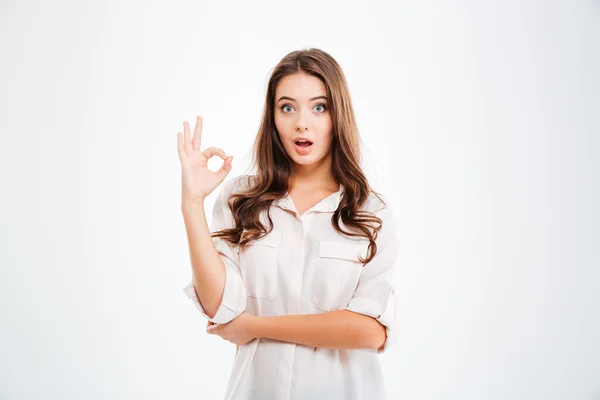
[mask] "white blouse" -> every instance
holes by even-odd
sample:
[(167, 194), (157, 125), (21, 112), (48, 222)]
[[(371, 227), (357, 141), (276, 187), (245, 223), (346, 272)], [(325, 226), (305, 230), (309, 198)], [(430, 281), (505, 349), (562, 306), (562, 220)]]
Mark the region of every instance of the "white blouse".
[[(382, 194), (386, 208), (372, 192), (362, 209), (372, 212), (384, 222), (376, 240), (378, 250), (374, 258), (364, 265), (357, 260), (359, 254), (365, 258), (369, 241), (345, 236), (336, 231), (331, 223), (332, 214), (337, 209), (344, 187), (340, 184), (340, 189), (315, 205), (300, 216), (297, 211), (289, 194), (273, 202), (269, 208), (274, 230), (266, 236), (250, 243), (246, 250), (240, 253), (238, 247), (220, 238), (212, 239), (226, 267), (226, 279), (222, 302), (213, 318), (209, 318), (200, 304), (192, 280), (183, 290), (205, 318), (216, 323), (228, 323), (244, 311), (257, 316), (275, 316), (295, 314), (315, 314), (344, 309), (373, 317), (386, 327), (387, 338), (383, 347), (378, 350), (343, 350), (312, 347), (262, 338), (237, 347), (232, 370), (226, 390), (226, 399), (297, 400), (365, 399), (370, 400), (386, 398), (378, 354), (385, 351), (395, 339), (396, 299), (394, 292), (398, 245), (396, 224), (391, 204)], [(233, 217), (227, 205), (229, 195), (245, 188), (250, 176), (246, 175), (222, 183), (220, 193), (214, 205), (211, 232), (234, 226)], [(266, 212), (260, 217), (265, 227), (269, 226)], [(342, 229), (350, 230), (340, 221)]]

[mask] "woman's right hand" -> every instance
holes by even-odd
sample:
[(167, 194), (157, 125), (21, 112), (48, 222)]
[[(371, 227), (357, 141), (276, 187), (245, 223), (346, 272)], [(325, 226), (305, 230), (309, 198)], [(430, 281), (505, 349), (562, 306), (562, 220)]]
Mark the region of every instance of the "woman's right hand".
[[(182, 167), (182, 202), (203, 202), (206, 197), (224, 180), (231, 170), (233, 156), (227, 156), (225, 152), (221, 149), (213, 147), (200, 151), (202, 128), (202, 124), (203, 120), (201, 116), (197, 116), (197, 120), (194, 132), (193, 141), (190, 137), (190, 129), (187, 121), (183, 121), (184, 129), (184, 136), (178, 131), (178, 149), (179, 157)], [(218, 171), (214, 172), (208, 169), (207, 164), (208, 160), (216, 155), (220, 157), (224, 160), (223, 166)]]

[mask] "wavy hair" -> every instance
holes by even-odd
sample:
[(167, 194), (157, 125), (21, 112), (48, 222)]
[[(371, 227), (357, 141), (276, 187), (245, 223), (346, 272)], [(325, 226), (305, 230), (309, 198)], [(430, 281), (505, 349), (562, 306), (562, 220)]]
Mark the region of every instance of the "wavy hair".
[[(261, 123), (253, 147), (253, 158), (257, 172), (254, 179), (246, 190), (231, 195), (227, 202), (231, 210), (235, 224), (234, 228), (226, 229), (213, 233), (211, 237), (220, 237), (245, 249), (248, 243), (271, 232), (273, 228), (273, 222), (268, 209), (274, 200), (281, 198), (288, 192), (292, 173), (292, 162), (279, 138), (274, 119), (275, 90), (281, 79), (287, 76), (303, 72), (319, 78), (325, 85), (331, 114), (333, 135), (332, 148), (332, 173), (334, 180), (345, 187), (338, 207), (331, 219), (332, 224), (337, 231), (345, 235), (355, 237), (366, 237), (369, 241), (369, 252), (366, 259), (359, 258), (360, 263), (367, 264), (375, 255), (378, 249), (375, 240), (382, 225), (382, 220), (371, 213), (360, 209), (372, 192), (385, 204), (379, 193), (372, 190), (360, 165), (359, 135), (348, 87), (343, 71), (335, 59), (327, 53), (317, 48), (290, 52), (275, 66), (268, 82), (265, 104)], [(267, 210), (269, 230), (262, 223), (259, 217), (263, 210)], [(356, 231), (346, 232), (340, 226), (340, 222)]]

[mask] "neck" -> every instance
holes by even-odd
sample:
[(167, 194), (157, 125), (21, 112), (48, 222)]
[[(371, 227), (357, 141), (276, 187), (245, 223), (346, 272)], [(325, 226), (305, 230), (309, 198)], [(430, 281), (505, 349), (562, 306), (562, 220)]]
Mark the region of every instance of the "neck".
[(334, 180), (331, 170), (331, 155), (329, 155), (320, 162), (309, 165), (304, 165), (294, 164), (290, 186), (292, 188), (298, 188), (312, 190), (326, 188), (337, 191), (340, 185)]

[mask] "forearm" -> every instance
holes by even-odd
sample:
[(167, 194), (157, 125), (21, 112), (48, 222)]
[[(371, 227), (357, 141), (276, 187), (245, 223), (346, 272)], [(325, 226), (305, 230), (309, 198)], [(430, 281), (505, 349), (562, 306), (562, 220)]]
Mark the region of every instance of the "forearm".
[(347, 310), (339, 310), (320, 314), (293, 315), (262, 317), (257, 317), (254, 326), (254, 336), (258, 338), (265, 338), (304, 345), (304, 346), (337, 349), (371, 349), (379, 347), (385, 339), (385, 327), (373, 318)]
[(182, 202), (182, 212), (184, 219), (188, 241), (191, 265), (192, 265), (193, 281), (198, 298), (207, 315), (212, 318), (216, 313), (222, 300), (226, 277), (225, 266), (213, 243), (205, 214), (203, 203)]

